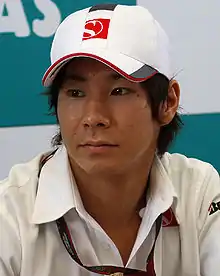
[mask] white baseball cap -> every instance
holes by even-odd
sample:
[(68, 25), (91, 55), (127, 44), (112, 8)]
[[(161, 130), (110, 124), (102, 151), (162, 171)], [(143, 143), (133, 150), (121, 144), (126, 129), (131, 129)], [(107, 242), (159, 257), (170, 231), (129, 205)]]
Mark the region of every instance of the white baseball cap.
[(112, 4), (101, 4), (78, 11), (68, 16), (59, 26), (55, 34), (51, 49), (51, 65), (45, 73), (42, 81), (44, 86), (50, 86), (62, 66), (75, 57), (87, 57), (95, 59), (105, 64), (123, 76), (131, 81), (137, 82), (141, 82), (151, 77), (157, 73), (161, 73), (169, 78), (171, 77), (169, 54), (169, 41), (167, 35), (158, 23), (146, 8), (139, 6), (132, 6)]

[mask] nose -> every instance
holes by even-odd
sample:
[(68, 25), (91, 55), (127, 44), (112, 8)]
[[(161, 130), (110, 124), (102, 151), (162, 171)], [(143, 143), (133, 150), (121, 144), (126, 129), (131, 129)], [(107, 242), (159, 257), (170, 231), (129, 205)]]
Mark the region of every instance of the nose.
[(85, 111), (83, 119), (83, 126), (86, 128), (109, 128), (110, 124), (110, 116), (108, 113), (108, 109), (104, 103), (102, 102), (92, 102), (88, 103), (85, 109)]

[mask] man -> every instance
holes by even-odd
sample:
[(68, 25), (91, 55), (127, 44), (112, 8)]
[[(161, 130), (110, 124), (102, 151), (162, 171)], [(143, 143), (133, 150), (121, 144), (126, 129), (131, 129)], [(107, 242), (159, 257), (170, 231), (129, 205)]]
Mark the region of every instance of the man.
[(13, 167), (9, 176), (0, 186), (1, 192), (0, 212), (1, 228), (0, 275), (5, 276), (49, 276), (105, 275), (210, 276), (218, 275), (220, 270), (220, 183), (218, 174), (211, 165), (179, 154), (170, 154), (166, 151), (181, 127), (181, 120), (178, 114), (180, 91), (178, 83), (173, 79), (169, 63), (169, 45), (167, 36), (159, 24), (146, 9), (138, 6), (127, 6), (111, 4), (104, 4), (85, 9), (72, 14), (63, 21), (55, 35), (51, 51), (51, 65), (43, 77), (43, 84), (48, 88), (49, 106), (56, 117), (61, 131), (52, 140), (57, 149), (53, 152), (39, 155), (29, 163)]

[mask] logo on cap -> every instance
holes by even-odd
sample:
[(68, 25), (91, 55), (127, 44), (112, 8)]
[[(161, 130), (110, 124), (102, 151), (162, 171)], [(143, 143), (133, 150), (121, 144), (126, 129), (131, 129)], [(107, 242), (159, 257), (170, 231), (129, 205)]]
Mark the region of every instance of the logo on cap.
[(83, 34), (83, 39), (81, 40), (95, 39), (93, 38), (107, 39), (109, 26), (110, 22), (110, 19), (103, 19), (98, 18), (100, 19), (95, 19), (86, 21), (85, 26), (85, 30)]

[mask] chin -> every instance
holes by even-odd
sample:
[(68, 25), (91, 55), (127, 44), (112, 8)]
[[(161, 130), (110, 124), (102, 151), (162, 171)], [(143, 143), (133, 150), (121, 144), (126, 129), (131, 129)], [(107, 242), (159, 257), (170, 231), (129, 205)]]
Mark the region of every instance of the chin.
[(106, 162), (102, 160), (103, 161), (97, 162), (91, 162), (87, 161), (83, 162), (79, 162), (78, 164), (82, 170), (86, 173), (90, 175), (101, 174), (115, 174), (119, 173), (119, 170), (120, 166), (118, 163), (114, 162)]

